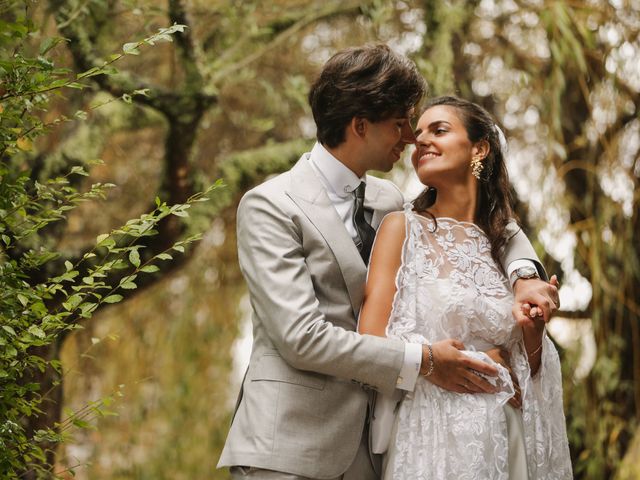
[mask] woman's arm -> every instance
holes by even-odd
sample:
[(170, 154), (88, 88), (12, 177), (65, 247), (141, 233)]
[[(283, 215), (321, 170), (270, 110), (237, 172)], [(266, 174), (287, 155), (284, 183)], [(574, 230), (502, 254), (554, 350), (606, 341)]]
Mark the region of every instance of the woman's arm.
[(393, 300), (396, 290), (395, 280), (401, 264), (402, 249), (406, 231), (404, 213), (395, 211), (384, 218), (378, 230), (371, 256), (363, 304), (360, 311), (358, 329), (360, 333), (384, 337), (387, 324), (391, 313)]
[(527, 324), (523, 326), (523, 336), (526, 353), (530, 367), (532, 377), (537, 373), (541, 365), (542, 353), (542, 345), (544, 337), (545, 327), (545, 322), (541, 317), (537, 317), (533, 321), (527, 322)]

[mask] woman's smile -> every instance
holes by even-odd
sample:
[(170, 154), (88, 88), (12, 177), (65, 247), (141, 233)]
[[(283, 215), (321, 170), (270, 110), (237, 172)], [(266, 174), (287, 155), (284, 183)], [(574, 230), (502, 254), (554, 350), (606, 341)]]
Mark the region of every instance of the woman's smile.
[(431, 160), (432, 160), (441, 155), (440, 153), (433, 151), (427, 151), (425, 152), (420, 152), (420, 155), (418, 161), (418, 167), (419, 167)]

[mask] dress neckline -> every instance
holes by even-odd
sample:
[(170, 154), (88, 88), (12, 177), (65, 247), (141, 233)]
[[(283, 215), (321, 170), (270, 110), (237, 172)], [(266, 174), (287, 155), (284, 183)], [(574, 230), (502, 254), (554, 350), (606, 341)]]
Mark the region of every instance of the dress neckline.
[(425, 221), (428, 221), (433, 224), (434, 218), (437, 223), (445, 222), (455, 226), (471, 227), (477, 230), (486, 236), (486, 234), (479, 225), (473, 222), (464, 221), (455, 219), (451, 217), (446, 216), (434, 217), (424, 215), (415, 211), (410, 212), (416, 217)]

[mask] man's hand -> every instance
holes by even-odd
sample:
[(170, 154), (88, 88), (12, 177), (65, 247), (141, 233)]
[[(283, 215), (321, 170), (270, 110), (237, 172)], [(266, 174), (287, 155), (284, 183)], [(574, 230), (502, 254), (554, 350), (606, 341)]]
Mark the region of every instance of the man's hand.
[[(497, 371), (494, 367), (483, 361), (470, 358), (459, 352), (465, 348), (462, 343), (453, 339), (448, 339), (432, 344), (434, 367), (432, 374), (425, 379), (447, 390), (459, 393), (495, 393), (496, 388), (473, 371), (476, 371), (491, 376), (497, 376)], [(428, 348), (424, 345), (423, 350), (422, 366), (420, 373), (424, 376), (428, 371), (430, 366)]]
[(521, 391), (518, 380), (512, 370), (510, 363), (510, 356), (508, 351), (497, 347), (485, 352), (492, 360), (501, 365), (507, 369), (511, 377), (515, 392), (515, 395), (507, 402), (513, 407), (520, 410), (522, 406)]
[(547, 323), (558, 309), (559, 305), (558, 284), (557, 278), (554, 274), (549, 283), (539, 279), (519, 279), (515, 281), (514, 288), (515, 302), (512, 311), (514, 317), (517, 323), (522, 326), (532, 322), (532, 318), (539, 317), (543, 317), (545, 323)]

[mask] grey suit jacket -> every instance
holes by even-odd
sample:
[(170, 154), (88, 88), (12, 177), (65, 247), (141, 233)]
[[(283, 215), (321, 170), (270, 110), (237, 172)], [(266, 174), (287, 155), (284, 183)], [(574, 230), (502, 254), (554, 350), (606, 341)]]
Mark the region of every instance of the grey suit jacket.
[[(240, 266), (249, 288), (252, 310), (253, 348), (233, 420), (218, 466), (244, 465), (316, 478), (333, 478), (345, 472), (355, 457), (364, 427), (369, 388), (390, 394), (394, 389), (403, 362), (404, 346), (400, 341), (355, 333), (366, 277), (366, 268), (356, 248), (305, 154), (291, 170), (269, 180), (245, 194), (238, 208), (237, 229)], [(368, 176), (365, 207), (373, 211), (372, 224), (376, 229), (384, 215), (401, 208), (403, 200), (401, 193), (391, 182)], [(537, 257), (523, 233), (517, 233), (510, 243), (507, 260)]]

